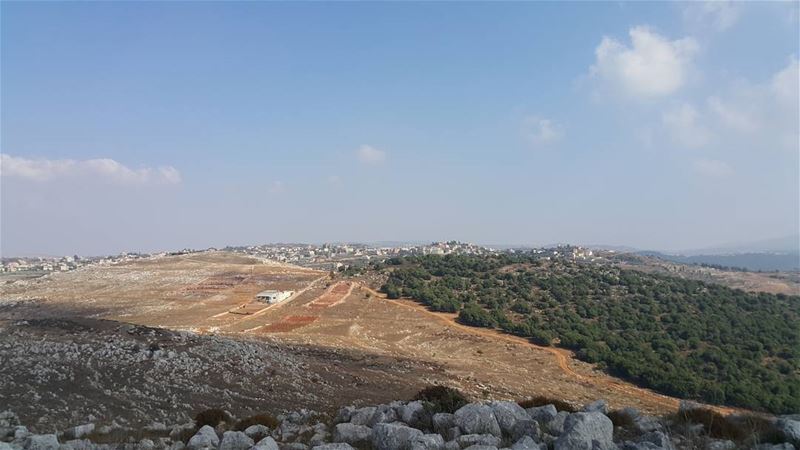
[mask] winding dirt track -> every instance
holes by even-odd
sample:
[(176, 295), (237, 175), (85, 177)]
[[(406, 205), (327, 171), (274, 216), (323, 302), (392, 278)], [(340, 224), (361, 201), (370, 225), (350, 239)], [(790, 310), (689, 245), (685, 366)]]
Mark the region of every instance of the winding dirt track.
[[(568, 362), (573, 356), (568, 350), (552, 347), (538, 346), (527, 339), (492, 329), (474, 327), (461, 324), (456, 321), (457, 314), (431, 311), (424, 306), (410, 299), (389, 299), (382, 293), (362, 284), (363, 289), (380, 298), (399, 306), (428, 314), (444, 325), (469, 333), (492, 339), (496, 339), (530, 346), (551, 354), (555, 357), (560, 368), (564, 373), (581, 381), (605, 386), (612, 390), (634, 395), (640, 398), (646, 398), (651, 402), (672, 410), (677, 410), (680, 400), (675, 398), (660, 394), (647, 389), (638, 387), (626, 382), (617, 380), (609, 376), (594, 376), (588, 377), (571, 369)], [(729, 414), (742, 411), (734, 408), (711, 405), (706, 405), (722, 414)]]

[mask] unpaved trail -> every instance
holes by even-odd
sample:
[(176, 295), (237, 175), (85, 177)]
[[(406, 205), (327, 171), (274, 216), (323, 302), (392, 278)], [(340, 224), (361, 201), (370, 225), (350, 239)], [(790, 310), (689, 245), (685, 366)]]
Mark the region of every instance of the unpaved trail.
[[(575, 371), (570, 367), (569, 362), (574, 356), (567, 350), (554, 347), (548, 347), (535, 344), (524, 338), (508, 334), (498, 330), (468, 326), (457, 322), (457, 314), (431, 311), (424, 306), (411, 299), (389, 299), (381, 293), (363, 284), (360, 286), (372, 295), (399, 306), (421, 312), (433, 317), (439, 322), (447, 326), (469, 333), (491, 339), (527, 345), (548, 353), (554, 356), (560, 369), (566, 374), (580, 381), (604, 386), (614, 391), (621, 392), (641, 398), (675, 411), (679, 406), (681, 400), (660, 394), (645, 388), (638, 387), (627, 382), (601, 375), (588, 377)], [(713, 405), (706, 405), (722, 414), (728, 414), (743, 411), (739, 409)]]

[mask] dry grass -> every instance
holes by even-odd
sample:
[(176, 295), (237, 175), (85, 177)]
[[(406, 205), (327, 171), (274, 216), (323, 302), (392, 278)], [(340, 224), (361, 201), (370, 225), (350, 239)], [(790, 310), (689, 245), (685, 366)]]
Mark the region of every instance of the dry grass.
[(751, 414), (738, 414), (724, 415), (709, 408), (698, 407), (676, 413), (675, 422), (679, 424), (703, 424), (705, 432), (708, 436), (719, 439), (727, 439), (739, 442), (746, 442), (751, 444), (769, 442), (779, 442), (780, 438), (772, 420), (762, 416)]

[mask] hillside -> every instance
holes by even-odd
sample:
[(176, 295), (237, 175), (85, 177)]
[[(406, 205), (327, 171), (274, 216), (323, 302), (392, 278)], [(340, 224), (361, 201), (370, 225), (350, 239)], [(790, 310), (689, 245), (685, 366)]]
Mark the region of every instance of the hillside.
[(390, 298), (411, 297), (438, 311), (458, 312), (460, 322), (476, 326), (493, 327), (528, 338), (537, 343), (574, 349), (581, 359), (593, 363), (613, 374), (670, 395), (779, 413), (797, 411), (800, 407), (800, 297), (781, 294), (749, 293), (714, 284), (599, 265), (561, 260), (545, 260), (534, 255), (499, 255), (485, 257), (463, 256), (429, 256), (390, 260), (388, 266), (377, 269), (389, 272), (383, 290)]

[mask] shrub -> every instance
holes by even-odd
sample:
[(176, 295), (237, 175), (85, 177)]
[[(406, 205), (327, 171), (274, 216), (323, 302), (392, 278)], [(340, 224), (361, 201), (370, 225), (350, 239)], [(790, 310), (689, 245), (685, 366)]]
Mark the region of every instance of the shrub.
[(519, 401), (518, 404), (524, 408), (529, 408), (542, 406), (550, 404), (554, 405), (558, 411), (576, 412), (577, 408), (573, 405), (565, 401), (540, 395), (531, 398)]
[(449, 413), (453, 413), (463, 406), (469, 403), (469, 400), (463, 393), (456, 389), (439, 385), (433, 385), (425, 388), (416, 394), (413, 400), (419, 400), (425, 402), (426, 408), (433, 413), (444, 412)]
[(223, 422), (227, 422), (231, 420), (231, 417), (224, 411), (220, 409), (209, 409), (198, 413), (195, 417), (195, 423), (198, 429), (206, 425), (214, 427)]
[(256, 414), (238, 421), (234, 428), (234, 431), (244, 431), (249, 427), (253, 425), (263, 425), (273, 430), (279, 426), (279, 422), (276, 418), (271, 415), (267, 414)]
[(619, 427), (628, 428), (634, 425), (634, 420), (632, 415), (621, 410), (614, 410), (608, 412), (607, 416), (612, 422), (615, 427)]
[(738, 414), (724, 415), (711, 408), (703, 407), (696, 407), (681, 411), (677, 415), (677, 422), (682, 423), (702, 424), (706, 433), (713, 438), (734, 440), (739, 442), (748, 441), (753, 443), (770, 442), (778, 442), (780, 439), (772, 421), (765, 417), (752, 414)]

